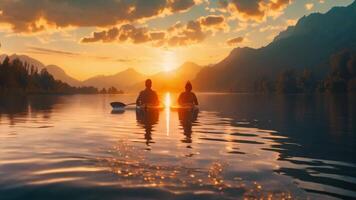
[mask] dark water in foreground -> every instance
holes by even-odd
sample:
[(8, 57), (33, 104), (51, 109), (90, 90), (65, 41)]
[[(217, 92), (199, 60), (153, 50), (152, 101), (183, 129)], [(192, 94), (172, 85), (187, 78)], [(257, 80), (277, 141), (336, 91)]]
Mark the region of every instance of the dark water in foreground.
[(199, 114), (166, 110), (144, 114), (129, 108), (125, 113), (112, 114), (109, 103), (114, 100), (130, 102), (136, 97), (132, 95), (100, 96), (37, 96), (26, 98), (0, 98), (0, 199), (195, 199), (241, 199), (245, 198), (280, 199), (345, 199), (356, 198), (356, 96), (269, 96), (238, 94), (199, 94), (201, 106)]

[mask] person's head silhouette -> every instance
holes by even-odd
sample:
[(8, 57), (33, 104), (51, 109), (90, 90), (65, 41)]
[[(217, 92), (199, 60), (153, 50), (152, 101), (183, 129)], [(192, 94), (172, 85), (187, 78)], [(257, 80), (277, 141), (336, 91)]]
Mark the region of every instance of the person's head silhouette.
[(145, 82), (145, 86), (147, 89), (151, 89), (152, 85), (152, 80), (151, 79), (147, 79)]
[(192, 83), (191, 85), (190, 81), (188, 81), (185, 86), (185, 90), (188, 92), (191, 92), (192, 90)]

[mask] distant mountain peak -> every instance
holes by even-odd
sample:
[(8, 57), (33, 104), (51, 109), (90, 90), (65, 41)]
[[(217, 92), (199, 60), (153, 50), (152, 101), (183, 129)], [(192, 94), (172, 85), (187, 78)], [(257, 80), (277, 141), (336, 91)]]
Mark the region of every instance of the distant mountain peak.
[(74, 78), (73, 78), (66, 73), (63, 69), (58, 66), (54, 65), (49, 65), (44, 68), (57, 79), (67, 83), (70, 85), (75, 86), (80, 86), (82, 85), (80, 81)]
[(250, 47), (238, 47), (234, 49), (233, 49), (231, 53), (232, 54), (237, 54), (241, 52), (253, 51), (257, 49), (255, 49)]
[(125, 70), (121, 72), (118, 73), (140, 73), (138, 71), (133, 68), (129, 67), (131, 68), (128, 68)]
[(46, 70), (52, 74), (57, 75), (67, 75), (65, 71), (63, 69), (56, 65), (49, 65), (45, 67)]
[(190, 65), (194, 65), (198, 66), (199, 65), (195, 63), (190, 61), (186, 61), (188, 62), (182, 63), (184, 64), (180, 67)]
[(201, 66), (193, 62), (189, 62), (189, 61), (184, 63), (178, 68), (177, 69), (177, 70), (181, 69), (192, 68), (192, 67), (197, 68), (201, 68)]
[(186, 62), (184, 63), (178, 68), (172, 71), (171, 71), (167, 73), (180, 74), (195, 74), (199, 72), (197, 71), (200, 71), (202, 67), (199, 65), (193, 62)]
[(125, 71), (133, 72), (137, 72), (134, 68), (130, 67), (131, 68), (127, 68)]
[(2, 62), (4, 58), (5, 60), (5, 57), (9, 57), (10, 61), (12, 61), (16, 59), (19, 59), (21, 62), (26, 63), (35, 67), (39, 70), (43, 69), (45, 66), (44, 64), (36, 59), (33, 58), (26, 55), (18, 54), (6, 55), (8, 54), (5, 54), (1, 55)]
[(274, 39), (272, 43), (277, 41), (283, 39), (295, 36), (305, 35), (306, 34), (311, 34), (314, 32), (319, 32), (324, 34), (328, 34), (333, 30), (337, 30), (339, 25), (341, 21), (345, 21), (345, 22), (354, 20), (356, 16), (356, 0), (348, 6), (342, 6), (334, 7), (324, 14), (320, 13), (312, 13), (299, 19), (295, 26), (289, 26), (286, 30), (279, 33)]
[[(154, 88), (159, 91), (180, 91), (185, 88), (184, 87), (186, 81), (190, 81), (194, 80), (197, 74), (201, 71), (203, 67), (193, 62), (185, 62), (179, 67), (171, 71), (162, 71), (155, 74), (151, 76), (144, 78), (150, 78), (153, 82)], [(137, 90), (141, 89), (144, 85), (143, 79), (142, 82), (141, 82), (137, 84), (132, 87), (133, 90)]]
[(356, 8), (356, 0), (354, 2), (350, 4), (350, 7)]
[(124, 70), (112, 75), (101, 75), (90, 78), (84, 81), (83, 82), (84, 85), (89, 86), (94, 86), (100, 88), (116, 87), (118, 89), (126, 89), (130, 86), (134, 84), (144, 80), (145, 76), (134, 69), (132, 68), (128, 68)]
[(129, 67), (131, 68), (128, 68), (113, 75), (108, 75), (111, 76), (143, 76), (143, 75), (133, 68)]

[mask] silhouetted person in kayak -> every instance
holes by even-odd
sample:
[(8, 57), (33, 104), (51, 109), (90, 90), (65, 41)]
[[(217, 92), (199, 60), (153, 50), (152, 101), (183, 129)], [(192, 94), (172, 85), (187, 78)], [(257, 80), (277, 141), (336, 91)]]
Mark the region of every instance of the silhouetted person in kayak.
[(151, 89), (152, 87), (152, 81), (149, 79), (148, 78), (145, 82), (145, 90), (141, 91), (136, 101), (136, 105), (139, 106), (148, 105), (157, 106), (159, 105), (159, 101), (157, 93), (153, 90)]
[(181, 106), (189, 105), (190, 106), (194, 105), (194, 106), (198, 105), (198, 101), (196, 96), (192, 91), (192, 84), (188, 81), (185, 86), (185, 92), (181, 93), (178, 99), (178, 104)]

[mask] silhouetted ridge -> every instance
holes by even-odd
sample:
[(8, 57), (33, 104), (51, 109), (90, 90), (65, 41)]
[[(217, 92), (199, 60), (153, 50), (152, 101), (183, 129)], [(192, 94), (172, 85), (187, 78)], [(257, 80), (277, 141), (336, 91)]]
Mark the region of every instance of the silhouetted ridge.
[[(174, 70), (170, 71), (166, 71), (160, 72), (151, 76), (145, 77), (152, 79), (154, 88), (159, 91), (180, 91), (184, 89), (184, 86), (186, 82), (195, 79), (196, 75), (201, 71), (202, 67), (192, 62), (186, 62), (178, 68)], [(140, 90), (144, 86), (144, 82), (142, 79), (142, 81), (136, 84), (132, 87), (132, 90)]]
[(356, 10), (355, 2), (346, 7), (336, 7), (324, 14), (316, 13), (301, 18), (296, 25), (282, 32), (275, 38), (273, 42), (266, 46), (258, 49), (244, 48), (237, 48), (232, 51), (229, 56), (212, 67), (205, 68), (198, 74), (194, 83), (201, 91), (230, 91), (249, 92), (254, 91), (255, 82), (262, 79), (270, 79), (275, 80), (279, 73), (289, 69), (294, 69), (298, 71), (309, 69), (319, 78), (325, 77), (330, 72), (329, 59), (331, 55), (345, 49), (356, 49)]
[(94, 86), (99, 88), (103, 88), (114, 87), (126, 90), (127, 89), (131, 87), (133, 85), (145, 79), (144, 75), (131, 68), (129, 68), (125, 70), (120, 72), (113, 75), (105, 75), (107, 76), (102, 75), (87, 79), (81, 84), (88, 86)]
[(0, 56), (0, 62), (2, 63), (7, 56), (11, 62), (17, 59), (24, 63), (34, 67), (39, 71), (46, 68), (49, 73), (56, 79), (61, 81), (67, 83), (72, 86), (81, 86), (81, 82), (70, 76), (61, 68), (59, 66), (53, 65), (49, 65), (47, 66), (38, 60), (26, 55), (22, 55), (14, 54), (10, 56), (4, 54)]
[(60, 80), (66, 83), (67, 83), (72, 86), (81, 86), (81, 82), (78, 80), (74, 78), (73, 78), (66, 73), (63, 69), (58, 66), (54, 65), (49, 65), (44, 68), (58, 80)]
[(68, 84), (56, 79), (48, 72), (46, 68), (39, 70), (39, 68), (29, 63), (30, 59), (27, 57), (21, 56), (21, 58), (27, 60), (26, 62), (21, 61), (18, 57), (11, 60), (10, 57), (5, 56), (0, 64), (0, 95), (13, 95), (36, 94), (75, 94), (79, 93), (88, 94), (98, 93), (97, 89), (93, 87), (75, 87), (68, 85)]

